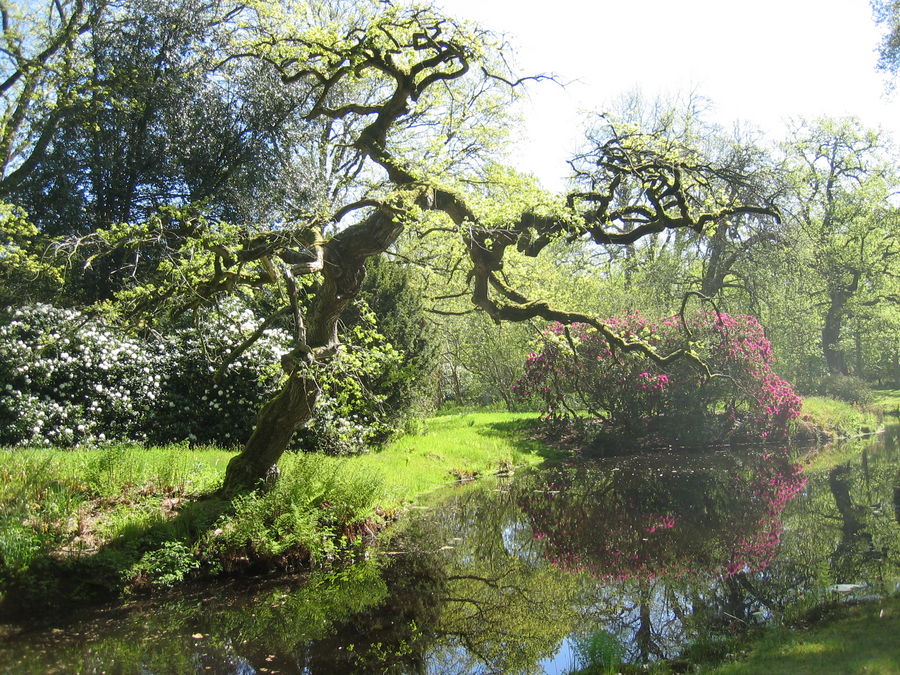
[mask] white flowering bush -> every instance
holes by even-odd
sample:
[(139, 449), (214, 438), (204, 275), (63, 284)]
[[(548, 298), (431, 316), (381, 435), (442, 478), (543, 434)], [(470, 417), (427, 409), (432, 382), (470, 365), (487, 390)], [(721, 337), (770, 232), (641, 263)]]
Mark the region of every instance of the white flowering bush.
[(289, 350), (289, 335), (281, 329), (269, 329), (248, 349), (226, 366), (222, 367), (232, 350), (258, 328), (261, 320), (248, 308), (233, 300), (222, 306), (219, 311), (205, 315), (198, 323), (175, 331), (166, 339), (166, 357), (162, 360), (161, 371), (166, 384), (153, 417), (153, 427), (147, 431), (151, 442), (158, 443), (186, 440), (193, 444), (212, 444), (227, 447), (243, 444), (252, 430), (259, 407), (275, 394), (281, 383), (280, 357)]
[[(251, 347), (227, 364), (231, 351), (257, 329), (261, 321), (248, 307), (231, 300), (214, 312), (203, 314), (197, 323), (173, 328), (168, 335), (152, 341), (128, 337), (104, 321), (75, 311), (41, 304), (6, 310), (0, 317), (0, 445), (51, 445), (64, 447), (115, 440), (130, 440), (158, 444), (181, 442), (235, 447), (244, 443), (252, 430), (259, 407), (276, 392), (282, 381), (280, 358), (289, 348), (289, 335), (279, 328), (268, 329)], [(294, 448), (344, 454), (363, 451), (388, 439), (400, 417), (387, 400), (398, 379), (405, 377), (402, 354), (375, 330), (374, 317), (367, 313), (365, 322), (348, 330), (341, 352), (323, 369), (319, 379), (323, 390), (315, 418), (294, 437)]]
[[(282, 381), (280, 357), (289, 350), (290, 336), (282, 329), (269, 329), (247, 350), (225, 368), (219, 367), (232, 349), (258, 328), (260, 320), (250, 309), (232, 300), (216, 313), (207, 315), (197, 325), (180, 329), (169, 338), (169, 355), (164, 362), (165, 385), (150, 433), (151, 442), (160, 443), (182, 440), (227, 447), (244, 443), (251, 433), (259, 406), (275, 394)], [(322, 390), (313, 419), (295, 434), (291, 444), (294, 449), (340, 455), (358, 453), (383, 444), (395, 430), (406, 411), (396, 409), (389, 398), (399, 379), (408, 377), (403, 366), (403, 354), (397, 350), (377, 331), (374, 314), (362, 303), (357, 324), (344, 330), (342, 348), (328, 363), (322, 366), (317, 378)]]
[(51, 444), (63, 447), (115, 438), (143, 440), (163, 384), (160, 368), (164, 355), (145, 343), (117, 334), (100, 320), (89, 318), (73, 310), (39, 304), (6, 311), (6, 320), (0, 324), (0, 444)]
[(135, 440), (161, 444), (182, 441), (235, 446), (251, 431), (257, 408), (278, 386), (277, 364), (288, 337), (280, 331), (269, 331), (252, 347), (217, 375), (218, 367), (232, 348), (259, 324), (248, 309), (234, 306), (191, 327), (179, 329), (161, 340), (151, 341), (128, 337), (101, 320), (85, 316), (77, 311), (41, 304), (7, 310), (0, 329), (0, 444), (69, 446), (100, 443), (106, 440)]

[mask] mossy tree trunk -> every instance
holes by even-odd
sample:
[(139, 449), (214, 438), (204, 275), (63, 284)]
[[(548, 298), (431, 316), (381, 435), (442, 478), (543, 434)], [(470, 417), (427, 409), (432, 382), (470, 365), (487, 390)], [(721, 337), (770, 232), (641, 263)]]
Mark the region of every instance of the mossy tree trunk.
[(229, 495), (252, 489), (265, 477), (287, 449), (294, 431), (313, 418), (321, 391), (315, 372), (324, 367), (339, 348), (338, 323), (343, 310), (358, 296), (365, 277), (365, 260), (384, 251), (399, 237), (402, 227), (389, 213), (374, 211), (370, 216), (340, 233), (323, 245), (321, 272), (323, 281), (317, 289), (304, 321), (297, 312), (296, 318), (300, 327), (297, 333), (295, 349), (281, 359), (287, 378), (279, 393), (264, 405), (258, 414), (254, 430), (242, 451), (228, 463), (222, 492)]

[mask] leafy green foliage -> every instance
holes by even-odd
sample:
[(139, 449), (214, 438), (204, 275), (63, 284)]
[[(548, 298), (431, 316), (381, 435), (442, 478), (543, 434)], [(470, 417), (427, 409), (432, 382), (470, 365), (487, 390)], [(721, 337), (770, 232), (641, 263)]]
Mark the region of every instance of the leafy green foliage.
[(372, 517), (381, 494), (381, 481), (376, 477), (355, 471), (347, 464), (323, 461), (321, 457), (301, 454), (288, 456), (282, 463), (280, 479), (269, 489), (240, 496), (234, 501), (234, 513), (223, 518), (216, 530), (206, 541), (209, 553), (222, 557), (224, 565), (236, 564), (233, 559), (237, 556), (246, 556), (245, 560), (274, 559), (287, 553), (300, 561), (310, 558), (317, 561), (337, 554), (341, 543), (338, 538), (352, 526)]
[(170, 587), (183, 581), (190, 572), (199, 568), (200, 564), (189, 547), (180, 542), (174, 541), (166, 542), (160, 547), (144, 554), (139, 561), (128, 570), (127, 575), (132, 579), (131, 583), (136, 584), (148, 583), (160, 587)]
[(380, 258), (371, 258), (367, 264), (367, 275), (359, 300), (344, 311), (342, 335), (343, 348), (318, 379), (324, 394), (315, 416), (307, 426), (296, 433), (295, 445), (334, 454), (346, 454), (368, 450), (383, 445), (423, 407), (435, 362), (435, 335), (425, 319), (421, 300), (410, 284), (410, 270)]
[(321, 370), (316, 379), (324, 392), (312, 420), (295, 434), (294, 443), (300, 447), (336, 455), (365, 452), (382, 444), (397, 430), (397, 423), (402, 419), (408, 408), (390, 406), (388, 400), (391, 393), (404, 386), (403, 357), (375, 328), (374, 317), (369, 311), (362, 314), (362, 323), (352, 327), (346, 335), (340, 352)]
[(63, 281), (60, 268), (45, 256), (47, 241), (20, 206), (0, 201), (0, 307), (14, 301), (21, 303), (25, 298), (34, 297), (38, 291), (57, 286)]
[(850, 403), (865, 405), (872, 401), (872, 392), (868, 384), (859, 377), (836, 374), (824, 377), (821, 382), (819, 388), (822, 395), (838, 399)]
[(575, 641), (574, 649), (577, 661), (578, 668), (576, 672), (581, 675), (605, 675), (609, 673), (616, 673), (625, 655), (625, 649), (616, 636), (607, 631), (598, 631), (586, 635)]

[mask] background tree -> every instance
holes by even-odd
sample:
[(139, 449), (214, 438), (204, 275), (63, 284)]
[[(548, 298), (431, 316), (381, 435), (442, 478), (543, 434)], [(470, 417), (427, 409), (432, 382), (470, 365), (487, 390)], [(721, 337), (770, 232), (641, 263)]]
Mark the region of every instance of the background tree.
[[(608, 254), (615, 263), (629, 302), (622, 306), (612, 306), (605, 310), (610, 314), (639, 310), (664, 315), (678, 310), (685, 292), (698, 291), (708, 297), (746, 307), (758, 304), (758, 291), (752, 271), (754, 258), (779, 245), (782, 240), (778, 220), (759, 214), (745, 213), (710, 223), (706, 231), (699, 233), (688, 230), (668, 231), (645, 238), (633, 245), (608, 248)], [(713, 104), (695, 92), (676, 98), (647, 100), (635, 91), (621, 99), (608, 115), (600, 116), (595, 133), (603, 134), (607, 116), (620, 125), (636, 128), (672, 148), (688, 148), (711, 163), (722, 179), (728, 199), (749, 203), (774, 203), (781, 189), (774, 160), (757, 132), (740, 125), (728, 130), (708, 121), (707, 114)], [(572, 163), (578, 181), (580, 156)]]
[[(312, 165), (323, 160), (315, 149), (322, 130), (294, 115), (298, 102), (270, 70), (251, 60), (229, 60), (224, 48), (247, 9), (224, 2), (128, 0), (97, 16), (74, 52), (82, 68), (70, 75), (71, 100), (46, 139), (43, 155), (10, 195), (45, 235), (83, 234), (117, 223), (143, 221), (161, 207), (203, 202), (207, 213), (240, 225), (279, 219), (328, 192), (327, 172)], [(114, 258), (85, 271), (75, 289), (87, 300), (108, 296), (118, 285), (116, 271), (124, 262)]]
[(58, 126), (79, 95), (74, 83), (83, 65), (77, 55), (84, 36), (96, 22), (106, 5), (103, 1), (61, 0), (57, 2), (30, 3), (0, 2), (0, 152), (0, 280), (0, 302), (30, 297), (47, 285), (54, 286), (59, 280), (56, 269), (41, 259), (46, 242), (12, 193), (31, 176), (44, 157)]
[(10, 192), (26, 178), (43, 156), (61, 119), (77, 93), (74, 75), (80, 66), (76, 54), (82, 37), (95, 23), (106, 6), (105, 2), (88, 2), (84, 0), (61, 0), (57, 2), (31, 3), (0, 2), (0, 20), (2, 24), (2, 48), (0, 52), (0, 165), (0, 199), (7, 199)]
[(897, 186), (896, 174), (885, 152), (885, 143), (876, 132), (865, 129), (854, 119), (822, 120), (801, 125), (786, 148), (787, 160), (793, 182), (788, 209), (795, 227), (795, 258), (815, 280), (814, 292), (818, 298), (822, 356), (828, 373), (847, 375), (850, 371), (843, 343), (846, 319), (859, 308), (897, 301), (890, 290), (890, 279), (896, 279), (900, 248), (898, 213), (888, 199)]
[(894, 0), (871, 0), (871, 4), (875, 21), (882, 26), (885, 32), (879, 47), (879, 53), (878, 68), (894, 75), (900, 67), (900, 5)]

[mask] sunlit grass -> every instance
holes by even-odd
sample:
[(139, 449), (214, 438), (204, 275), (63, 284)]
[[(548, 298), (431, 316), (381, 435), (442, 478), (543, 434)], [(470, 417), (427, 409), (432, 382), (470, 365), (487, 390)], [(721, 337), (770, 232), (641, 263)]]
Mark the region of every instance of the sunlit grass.
[(732, 675), (757, 673), (778, 674), (845, 674), (849, 673), (896, 674), (900, 669), (900, 598), (895, 598), (867, 604), (849, 610), (846, 616), (806, 630), (791, 630), (780, 628), (767, 630), (759, 641), (753, 645), (748, 657), (744, 660), (727, 664), (706, 672)]
[[(86, 498), (127, 499), (130, 493), (199, 495), (215, 490), (221, 483), (226, 465), (233, 453), (213, 448), (191, 449), (184, 446), (146, 448), (136, 445), (120, 444), (101, 449), (60, 450), (49, 448), (0, 450), (0, 501), (39, 502), (51, 491)], [(399, 501), (413, 499), (419, 493), (450, 482), (461, 476), (472, 476), (495, 472), (502, 467), (539, 464), (551, 453), (539, 443), (527, 438), (526, 427), (537, 414), (492, 412), (443, 415), (425, 420), (423, 432), (400, 437), (383, 450), (358, 456), (342, 458), (320, 456), (317, 462), (363, 473), (375, 473), (382, 476), (389, 499)]]
[(828, 431), (841, 436), (849, 436), (875, 432), (880, 426), (879, 418), (874, 409), (870, 407), (865, 407), (826, 397), (811, 396), (804, 399), (801, 415), (810, 417), (814, 423), (824, 428)]
[(69, 489), (91, 495), (105, 497), (119, 496), (128, 491), (139, 488), (150, 491), (174, 489), (192, 494), (199, 494), (215, 488), (221, 480), (227, 461), (233, 453), (216, 449), (191, 449), (179, 445), (149, 448), (131, 444), (118, 444), (99, 449), (86, 449), (62, 450), (51, 448), (16, 448), (0, 450), (0, 474), (4, 479), (0, 484), (0, 501), (9, 491), (20, 495), (23, 488), (29, 492), (39, 489), (41, 480), (52, 478), (69, 484)]
[(872, 389), (872, 403), (881, 408), (886, 412), (895, 414), (900, 413), (900, 389)]
[(423, 433), (400, 437), (383, 450), (352, 459), (358, 466), (378, 472), (383, 476), (385, 487), (390, 499), (398, 502), (413, 499), (421, 493), (463, 477), (495, 473), (502, 468), (526, 465), (534, 466), (557, 454), (527, 436), (527, 426), (538, 417), (536, 413), (481, 412), (444, 415), (428, 419)]

